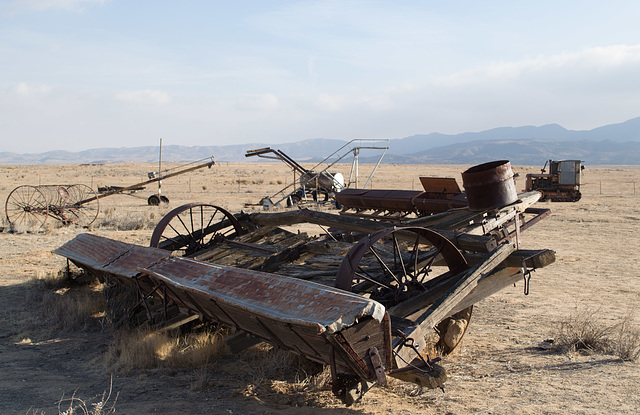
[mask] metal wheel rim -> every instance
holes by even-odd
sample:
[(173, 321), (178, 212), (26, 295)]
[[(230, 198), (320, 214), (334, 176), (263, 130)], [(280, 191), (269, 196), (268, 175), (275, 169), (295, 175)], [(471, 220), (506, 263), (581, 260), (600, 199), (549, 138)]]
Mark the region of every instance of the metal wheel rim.
[(215, 243), (220, 238), (231, 238), (243, 234), (244, 230), (233, 214), (218, 206), (210, 204), (194, 202), (186, 204), (175, 208), (162, 218), (154, 230), (150, 242), (150, 246), (173, 251), (182, 256), (190, 256)]
[[(75, 223), (79, 226), (83, 227), (87, 227), (95, 221), (99, 213), (99, 200), (95, 191), (89, 186), (82, 184), (75, 184), (68, 187), (69, 198), (65, 209), (68, 221)], [(95, 199), (90, 202), (84, 203), (80, 203), (89, 199)]]
[(8, 221), (12, 229), (24, 227), (25, 229), (32, 228), (38, 229), (42, 227), (48, 218), (48, 203), (44, 194), (35, 186), (23, 185), (14, 188), (7, 198), (5, 205), (5, 213)]

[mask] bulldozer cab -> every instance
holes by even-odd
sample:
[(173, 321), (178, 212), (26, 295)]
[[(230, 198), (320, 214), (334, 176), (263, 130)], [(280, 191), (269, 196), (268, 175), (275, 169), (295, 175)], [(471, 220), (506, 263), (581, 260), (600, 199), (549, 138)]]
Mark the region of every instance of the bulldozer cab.
[(581, 171), (583, 167), (580, 160), (574, 160), (552, 161), (550, 159), (549, 164), (550, 174), (555, 177), (560, 185), (564, 185), (579, 186), (581, 182)]

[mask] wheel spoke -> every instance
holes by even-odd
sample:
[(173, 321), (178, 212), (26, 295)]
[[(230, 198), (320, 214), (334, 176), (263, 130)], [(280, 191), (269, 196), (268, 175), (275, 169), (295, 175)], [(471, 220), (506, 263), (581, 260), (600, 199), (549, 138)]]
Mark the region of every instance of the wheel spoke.
[[(189, 244), (190, 243), (190, 239), (185, 235), (176, 230), (175, 227), (170, 223), (167, 225), (175, 232), (177, 237), (181, 240), (183, 241), (185, 246)], [(163, 235), (162, 236), (172, 241), (175, 241), (175, 238), (169, 238)]]
[(432, 266), (434, 262), (437, 257), (441, 252), (444, 245), (445, 244), (440, 244), (438, 248), (437, 247), (435, 253), (430, 254), (430, 259), (428, 260), (426, 265), (420, 269), (420, 271), (415, 275), (417, 279), (419, 275), (423, 275), (422, 280), (421, 278), (420, 282), (424, 282), (424, 278), (428, 276), (432, 269)]
[(192, 240), (194, 240), (195, 243), (196, 241), (194, 233), (194, 222), (193, 218), (194, 214), (193, 213), (193, 209), (189, 209), (189, 217), (191, 229), (190, 228), (190, 233)]
[[(208, 226), (203, 229), (208, 229), (211, 224), (214, 220), (214, 219), (218, 212), (218, 209), (216, 208), (212, 216), (211, 216), (207, 225)], [(217, 230), (213, 232), (212, 231), (208, 242), (206, 243), (209, 244), (210, 244), (218, 233)], [(221, 224), (224, 219), (224, 218), (217, 224), (219, 225)]]
[(392, 236), (393, 240), (394, 250), (394, 264), (395, 262), (395, 257), (397, 253), (402, 270), (403, 274), (403, 280), (406, 281), (408, 276), (406, 266), (405, 266), (401, 251), (400, 252), (400, 247), (397, 240), (395, 233)]
[(374, 247), (370, 245), (369, 250), (375, 257), (383, 269), (400, 285), (402, 284), (398, 278), (395, 275), (389, 268), (379, 255), (373, 248)]
[(393, 288), (388, 285), (386, 285), (372, 277), (368, 276), (368, 273), (359, 268), (362, 272), (360, 273), (356, 272), (355, 275), (367, 281), (386, 289), (391, 289)]

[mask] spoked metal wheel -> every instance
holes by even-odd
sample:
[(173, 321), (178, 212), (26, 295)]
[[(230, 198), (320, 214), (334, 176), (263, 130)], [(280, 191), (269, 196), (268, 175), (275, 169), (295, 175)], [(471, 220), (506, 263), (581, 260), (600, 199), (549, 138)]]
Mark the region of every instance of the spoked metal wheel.
[(176, 208), (163, 217), (154, 230), (151, 239), (150, 246), (174, 251), (177, 256), (190, 256), (207, 248), (222, 240), (232, 238), (245, 232), (234, 215), (224, 209), (214, 205), (202, 203), (189, 203)]
[[(446, 284), (450, 284), (453, 278), (468, 267), (465, 258), (453, 243), (441, 235), (429, 229), (417, 227), (405, 227), (385, 229), (369, 235), (358, 242), (343, 259), (336, 278), (336, 287), (364, 295), (379, 302), (389, 309), (412, 297)], [(438, 348), (440, 353), (446, 354), (452, 351), (459, 343), (466, 330), (471, 314), (471, 307), (467, 313), (460, 312), (438, 324), (435, 331), (436, 337), (431, 343)], [(449, 330), (460, 331), (455, 337)]]
[(6, 201), (5, 210), (7, 219), (12, 229), (19, 230), (37, 229), (43, 226), (48, 217), (48, 203), (45, 196), (36, 186), (24, 185), (16, 188), (10, 193)]
[[(65, 203), (63, 211), (64, 221), (77, 224), (79, 226), (86, 227), (93, 223), (99, 214), (99, 200), (95, 191), (89, 186), (82, 184), (75, 184), (66, 188), (69, 196)], [(94, 199), (89, 202), (85, 202), (90, 199)]]

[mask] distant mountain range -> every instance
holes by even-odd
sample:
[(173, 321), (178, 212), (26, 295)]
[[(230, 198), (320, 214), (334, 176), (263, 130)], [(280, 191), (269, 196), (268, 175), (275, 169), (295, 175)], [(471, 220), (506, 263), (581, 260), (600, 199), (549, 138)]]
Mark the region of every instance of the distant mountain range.
[[(568, 130), (556, 124), (540, 126), (504, 127), (478, 132), (470, 132), (452, 135), (434, 133), (389, 140), (389, 149), (383, 159), (383, 163), (404, 164), (478, 164), (488, 161), (505, 159), (516, 165), (541, 165), (548, 160), (579, 159), (590, 165), (640, 165), (640, 116), (622, 123), (608, 125), (585, 131)], [(308, 139), (303, 141), (276, 145), (261, 143), (221, 146), (187, 146), (167, 145), (162, 148), (163, 161), (185, 162), (203, 159), (213, 155), (217, 161), (259, 161), (257, 157), (245, 158), (246, 150), (268, 147), (281, 150), (295, 160), (301, 162), (319, 162), (336, 150), (345, 145), (348, 141), (324, 139)], [(99, 148), (78, 152), (56, 151), (34, 154), (0, 153), (0, 164), (68, 164), (134, 162), (158, 162), (158, 146), (126, 148)], [(369, 156), (363, 151), (359, 160), (364, 163), (378, 161), (379, 155)]]

